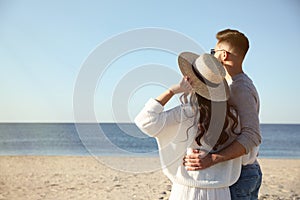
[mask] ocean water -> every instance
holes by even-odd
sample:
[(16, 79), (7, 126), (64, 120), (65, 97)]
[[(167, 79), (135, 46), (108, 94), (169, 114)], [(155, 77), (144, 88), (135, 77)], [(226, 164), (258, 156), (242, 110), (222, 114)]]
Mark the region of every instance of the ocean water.
[[(158, 156), (156, 140), (154, 138), (150, 138), (144, 134), (133, 124), (120, 124), (112, 123), (90, 124), (54, 123), (0, 123), (0, 155), (91, 155), (89, 154), (98, 155), (120, 156), (124, 155), (141, 156)], [(263, 140), (260, 148), (259, 157), (266, 158), (300, 158), (300, 125), (280, 124), (262, 124), (261, 129)]]

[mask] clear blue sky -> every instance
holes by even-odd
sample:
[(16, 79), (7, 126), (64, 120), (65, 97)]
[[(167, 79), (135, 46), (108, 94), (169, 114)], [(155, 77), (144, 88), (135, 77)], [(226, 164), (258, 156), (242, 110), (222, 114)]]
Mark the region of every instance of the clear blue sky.
[[(48, 0), (42, 1), (0, 0), (0, 7), (0, 103), (0, 122), (73, 122), (73, 94), (74, 86), (82, 64), (93, 49), (106, 40), (117, 34), (137, 28), (155, 27), (177, 31), (191, 38), (201, 45), (203, 49), (207, 51), (214, 46), (216, 41), (215, 36), (216, 32), (226, 28), (238, 29), (246, 34), (250, 40), (251, 46), (244, 64), (244, 70), (253, 80), (259, 92), (261, 100), (261, 109), (260, 118), (262, 123), (300, 123), (300, 86), (299, 82), (300, 66), (298, 59), (300, 58), (300, 0), (287, 0), (217, 1), (82, 1), (68, 1)], [(113, 86), (119, 81), (130, 68), (149, 63), (161, 63), (177, 70), (176, 56), (160, 51), (146, 50), (126, 55), (111, 65), (99, 83), (95, 92), (95, 112), (99, 122), (115, 121), (111, 110)], [(145, 95), (136, 94), (129, 102), (128, 107), (133, 117), (149, 97), (158, 95), (164, 88), (156, 85), (145, 86), (149, 92)]]

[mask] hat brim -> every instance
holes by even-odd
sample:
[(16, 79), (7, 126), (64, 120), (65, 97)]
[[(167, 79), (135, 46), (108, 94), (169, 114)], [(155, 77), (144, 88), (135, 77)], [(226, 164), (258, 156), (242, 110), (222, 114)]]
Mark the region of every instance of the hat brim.
[(193, 64), (195, 60), (200, 56), (191, 52), (184, 52), (179, 55), (178, 60), (178, 64), (181, 71), (183, 75), (189, 77), (192, 83), (191, 85), (195, 92), (203, 97), (212, 101), (220, 102), (221, 101), (227, 101), (229, 98), (229, 88), (226, 80), (224, 79), (222, 83), (215, 86), (210, 86), (198, 78), (193, 69)]

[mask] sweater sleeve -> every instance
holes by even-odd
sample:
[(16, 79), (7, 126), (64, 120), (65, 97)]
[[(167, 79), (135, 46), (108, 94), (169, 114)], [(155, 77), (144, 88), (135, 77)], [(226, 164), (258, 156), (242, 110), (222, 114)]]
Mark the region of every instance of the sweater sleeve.
[(141, 111), (136, 117), (134, 121), (135, 123), (143, 132), (151, 137), (158, 137), (164, 127), (181, 122), (183, 120), (183, 116), (181, 114), (182, 109), (181, 106), (178, 106), (169, 110), (165, 111), (164, 112), (164, 107), (158, 102), (154, 99), (151, 98), (145, 105), (143, 109)]
[(259, 101), (258, 97), (254, 94), (253, 93), (249, 87), (239, 85), (241, 86), (232, 88), (231, 92), (231, 96), (234, 97), (231, 99), (233, 106), (234, 104), (239, 114), (241, 129), (241, 134), (237, 137), (237, 141), (245, 147), (247, 154), (253, 148), (257, 146), (261, 143), (261, 138), (259, 126), (259, 118), (258, 114), (259, 110)]

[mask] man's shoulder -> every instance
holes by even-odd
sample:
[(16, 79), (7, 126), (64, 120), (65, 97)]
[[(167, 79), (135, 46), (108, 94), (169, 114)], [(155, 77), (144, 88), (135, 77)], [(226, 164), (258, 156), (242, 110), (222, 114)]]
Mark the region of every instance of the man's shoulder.
[(247, 82), (252, 82), (251, 78), (245, 73), (242, 73), (238, 74), (233, 77), (232, 78), (233, 82), (232, 83)]
[(255, 87), (253, 83), (253, 82), (249, 76), (244, 73), (240, 73), (242, 74), (237, 75), (237, 77), (234, 77), (233, 80), (232, 84), (230, 85), (230, 89), (234, 91), (239, 90), (250, 90), (255, 89)]
[(230, 103), (236, 105), (234, 104), (239, 104), (253, 98), (251, 97), (254, 97), (257, 103), (258, 101), (259, 103), (259, 95), (255, 86), (250, 78), (245, 74), (242, 74), (244, 75), (238, 77), (230, 86)]

